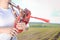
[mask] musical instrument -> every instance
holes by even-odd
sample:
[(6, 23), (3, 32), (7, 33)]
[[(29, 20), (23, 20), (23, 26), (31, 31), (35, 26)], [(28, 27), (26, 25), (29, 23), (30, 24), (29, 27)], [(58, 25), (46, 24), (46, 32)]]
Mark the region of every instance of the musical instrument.
[[(17, 8), (20, 14), (17, 16), (17, 14), (15, 12), (16, 20), (14, 26), (16, 29), (16, 25), (18, 21), (21, 22), (25, 22), (23, 23), (28, 24), (31, 17), (32, 18), (33, 18), (44, 21), (45, 22), (49, 23), (49, 20), (43, 18), (39, 18), (37, 17), (31, 16), (31, 11), (27, 9), (28, 8), (22, 9), (18, 4), (16, 7), (16, 4), (12, 2), (8, 4), (12, 5), (11, 6), (13, 11), (14, 11), (14, 7)], [(22, 32), (24, 30), (19, 30), (17, 31)]]

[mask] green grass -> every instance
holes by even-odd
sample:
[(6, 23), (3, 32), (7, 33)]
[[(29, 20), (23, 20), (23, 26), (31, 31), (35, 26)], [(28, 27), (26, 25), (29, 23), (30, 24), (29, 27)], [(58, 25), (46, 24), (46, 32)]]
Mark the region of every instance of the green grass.
[[(32, 27), (27, 31), (23, 32), (18, 35), (18, 40), (50, 40), (54, 39), (55, 36), (60, 32), (60, 28), (40, 28), (36, 27), (38, 28), (34, 27), (36, 28)], [(60, 40), (60, 36), (59, 38), (56, 39), (59, 40)]]
[[(54, 39), (59, 40), (60, 40), (60, 34), (59, 36), (58, 34), (60, 31), (60, 24), (55, 24), (43, 23), (30, 23), (30, 27), (29, 30), (21, 33), (17, 36), (18, 38), (18, 40), (56, 40)], [(57, 38), (57, 34), (58, 36)]]

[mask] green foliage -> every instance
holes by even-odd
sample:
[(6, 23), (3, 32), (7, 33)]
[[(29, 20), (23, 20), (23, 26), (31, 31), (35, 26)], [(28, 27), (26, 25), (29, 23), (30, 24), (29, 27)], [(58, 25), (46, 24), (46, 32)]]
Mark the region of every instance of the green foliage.
[(50, 28), (55, 27), (53, 28), (60, 27), (60, 24), (56, 24), (48, 23), (32, 23), (34, 22), (30, 23), (30, 27), (37, 27), (46, 28), (44, 27)]

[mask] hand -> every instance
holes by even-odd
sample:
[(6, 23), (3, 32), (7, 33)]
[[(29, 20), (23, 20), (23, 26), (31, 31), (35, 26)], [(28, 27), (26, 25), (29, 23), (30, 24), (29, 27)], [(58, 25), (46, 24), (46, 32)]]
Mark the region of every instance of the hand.
[(20, 33), (25, 30), (26, 25), (24, 25), (26, 24), (22, 22), (20, 23), (18, 22), (15, 29), (14, 27), (11, 31), (12, 36), (17, 35), (19, 33)]
[(19, 21), (16, 26), (17, 30), (23, 30), (24, 32), (26, 25), (24, 22), (19, 23)]

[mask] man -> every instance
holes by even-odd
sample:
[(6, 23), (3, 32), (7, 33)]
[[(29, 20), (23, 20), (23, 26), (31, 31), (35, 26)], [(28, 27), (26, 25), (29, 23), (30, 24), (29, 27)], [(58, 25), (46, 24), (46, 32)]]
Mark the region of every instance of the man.
[(13, 36), (12, 40), (17, 40), (16, 35), (17, 35), (17, 29), (23, 30), (24, 30), (26, 25), (24, 24), (26, 23), (20, 23), (18, 22), (16, 26), (18, 27), (16, 28), (18, 29), (14, 28), (14, 23), (16, 19), (15, 18), (12, 12), (12, 10), (13, 9), (9, 8), (9, 2), (11, 2), (11, 0), (0, 0), (0, 40), (11, 40), (12, 35)]

